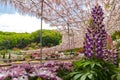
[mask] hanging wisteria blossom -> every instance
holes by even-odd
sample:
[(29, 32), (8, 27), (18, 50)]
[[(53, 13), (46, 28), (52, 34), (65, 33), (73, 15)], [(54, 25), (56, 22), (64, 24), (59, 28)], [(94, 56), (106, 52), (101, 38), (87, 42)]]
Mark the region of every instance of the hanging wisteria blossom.
[[(105, 11), (105, 22), (106, 28), (109, 32), (110, 33), (114, 31), (115, 30), (120, 30), (119, 23), (120, 19), (119, 18), (120, 10), (119, 0), (43, 0), (43, 17), (46, 22), (50, 23), (51, 26), (61, 26), (64, 28), (62, 29), (67, 29), (67, 23), (72, 27), (74, 27), (78, 29), (82, 30), (86, 29), (86, 21), (88, 21), (90, 12), (90, 8), (94, 6), (97, 3), (101, 4), (101, 5)], [(41, 4), (42, 0), (0, 0), (0, 3), (5, 5), (9, 3), (10, 4), (16, 8), (17, 10), (23, 14), (28, 14), (33, 15), (39, 18), (41, 13)], [(102, 13), (101, 14), (102, 16)]]

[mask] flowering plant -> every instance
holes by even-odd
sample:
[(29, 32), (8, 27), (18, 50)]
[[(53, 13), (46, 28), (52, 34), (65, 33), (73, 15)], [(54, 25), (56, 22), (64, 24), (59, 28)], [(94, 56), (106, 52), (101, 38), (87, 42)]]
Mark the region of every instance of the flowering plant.
[(116, 50), (117, 49), (108, 50), (107, 47), (107, 37), (108, 35), (105, 29), (105, 27), (103, 23), (102, 23), (104, 18), (103, 15), (104, 14), (102, 9), (101, 6), (97, 6), (99, 5), (95, 6), (96, 7), (92, 8), (91, 15), (90, 24), (88, 28), (87, 27), (87, 32), (86, 35), (85, 33), (86, 39), (84, 43), (85, 44), (84, 47), (84, 51), (86, 52), (84, 52), (87, 59), (91, 58), (92, 57), (100, 58), (107, 62), (111, 62), (115, 64), (117, 64), (118, 54)]
[(47, 61), (49, 62), (44, 62), (46, 63), (32, 65), (27, 63), (25, 64), (18, 65), (14, 65), (6, 69), (0, 69), (0, 73), (1, 77), (0, 75), (0, 80), (22, 80), (20, 79), (25, 80), (39, 80), (37, 79), (46, 80), (61, 80), (63, 79), (59, 77), (61, 77), (59, 71), (60, 73), (60, 69), (61, 70), (71, 71), (72, 69), (72, 63), (64, 62), (59, 62), (51, 61)]
[[(74, 68), (72, 72), (73, 73), (71, 73), (67, 75), (65, 80), (119, 80), (120, 74), (119, 76), (120, 69), (119, 69), (113, 64), (117, 64), (118, 55), (116, 51), (115, 53), (115, 50), (107, 50), (107, 33), (105, 29), (105, 27), (102, 22), (103, 22), (104, 17), (103, 16), (104, 13), (103, 12), (101, 6), (98, 6), (98, 5), (93, 8), (92, 9), (91, 13), (92, 17), (89, 22), (90, 22), (90, 24), (88, 28), (87, 29), (87, 33), (84, 35), (86, 36), (84, 44), (84, 52), (85, 58), (81, 59), (80, 60), (73, 63), (73, 68)], [(116, 77), (117, 75), (117, 79)]]
[[(83, 58), (75, 62), (73, 62), (73, 68), (74, 68), (72, 72), (66, 76), (67, 77), (63, 80), (119, 80), (120, 74), (118, 74), (120, 71), (120, 69), (116, 68), (116, 66), (111, 63), (103, 61), (102, 59), (96, 58), (91, 58), (89, 59)], [(118, 78), (118, 79), (116, 78), (117, 76)]]

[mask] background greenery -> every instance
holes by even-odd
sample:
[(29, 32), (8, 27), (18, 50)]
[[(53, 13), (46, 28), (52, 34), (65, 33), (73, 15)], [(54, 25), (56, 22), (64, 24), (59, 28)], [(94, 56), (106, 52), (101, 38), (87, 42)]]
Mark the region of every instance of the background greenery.
[[(30, 33), (22, 33), (8, 32), (4, 32), (0, 31), (0, 50), (7, 49), (17, 49), (15, 48), (23, 49), (27, 49), (31, 48), (36, 49), (34, 48), (39, 48), (40, 44), (40, 30), (37, 30), (37, 31)], [(49, 47), (54, 46), (60, 44), (62, 36), (60, 33), (60, 32), (53, 30), (43, 30), (42, 33), (43, 43), (43, 47)]]
[(113, 40), (120, 39), (120, 31), (116, 31), (112, 34), (112, 38)]

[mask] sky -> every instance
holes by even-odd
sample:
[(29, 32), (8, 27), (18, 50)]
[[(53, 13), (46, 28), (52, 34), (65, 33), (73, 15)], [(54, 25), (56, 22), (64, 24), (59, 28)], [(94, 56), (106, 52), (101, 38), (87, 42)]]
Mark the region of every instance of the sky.
[[(21, 32), (19, 33), (26, 32), (30, 33), (40, 29), (40, 19), (36, 18), (37, 17), (26, 15), (28, 14), (24, 15), (21, 15), (18, 11), (14, 9), (15, 8), (9, 5), (5, 6), (4, 6), (0, 4), (0, 31), (11, 32), (19, 32), (17, 33)], [(43, 29), (56, 29), (56, 27), (50, 27), (48, 23), (47, 25), (43, 20)]]

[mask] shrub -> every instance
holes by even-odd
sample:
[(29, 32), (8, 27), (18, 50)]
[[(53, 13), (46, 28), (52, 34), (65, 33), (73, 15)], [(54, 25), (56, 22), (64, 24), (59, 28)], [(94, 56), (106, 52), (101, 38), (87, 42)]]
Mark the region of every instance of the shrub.
[(106, 62), (101, 59), (96, 58), (92, 58), (90, 59), (81, 59), (75, 62), (73, 62), (73, 66), (74, 70), (70, 73), (67, 75), (65, 80), (120, 80), (119, 76), (120, 74), (118, 74), (120, 71), (120, 69), (119, 69), (113, 64), (109, 62)]

